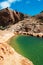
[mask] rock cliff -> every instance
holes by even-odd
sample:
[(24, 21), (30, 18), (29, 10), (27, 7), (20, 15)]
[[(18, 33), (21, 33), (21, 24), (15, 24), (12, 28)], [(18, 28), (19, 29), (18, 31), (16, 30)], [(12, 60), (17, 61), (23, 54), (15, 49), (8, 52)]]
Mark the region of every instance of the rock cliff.
[(43, 11), (38, 14), (34, 16), (29, 16), (16, 11), (10, 10), (9, 8), (5, 8), (5, 9), (0, 10), (0, 26), (6, 27), (7, 26), (12, 25), (7, 29), (12, 30), (15, 32), (17, 31), (20, 32), (18, 31), (26, 32), (39, 33), (43, 33)]
[(0, 10), (0, 26), (4, 26), (3, 27), (13, 24), (17, 23), (19, 21), (23, 20), (23, 19), (28, 17), (28, 16), (16, 11), (10, 10), (9, 8), (5, 8), (5, 9)]

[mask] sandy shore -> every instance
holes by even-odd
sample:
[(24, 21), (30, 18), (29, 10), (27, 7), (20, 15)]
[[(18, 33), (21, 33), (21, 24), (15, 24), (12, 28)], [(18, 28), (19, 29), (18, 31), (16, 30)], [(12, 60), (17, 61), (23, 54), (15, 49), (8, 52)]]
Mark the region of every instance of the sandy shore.
[(3, 31), (0, 30), (0, 43), (4, 43), (5, 42), (9, 39), (14, 36), (14, 33), (10, 31), (5, 30)]

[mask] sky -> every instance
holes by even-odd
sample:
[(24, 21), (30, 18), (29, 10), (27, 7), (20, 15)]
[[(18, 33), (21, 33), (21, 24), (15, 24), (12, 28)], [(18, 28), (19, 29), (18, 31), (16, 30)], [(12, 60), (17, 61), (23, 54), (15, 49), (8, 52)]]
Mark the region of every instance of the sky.
[(30, 16), (35, 15), (36, 15), (42, 11), (43, 11), (43, 0), (0, 0), (0, 9), (2, 9), (8, 7), (14, 10), (21, 12), (25, 14), (32, 15)]

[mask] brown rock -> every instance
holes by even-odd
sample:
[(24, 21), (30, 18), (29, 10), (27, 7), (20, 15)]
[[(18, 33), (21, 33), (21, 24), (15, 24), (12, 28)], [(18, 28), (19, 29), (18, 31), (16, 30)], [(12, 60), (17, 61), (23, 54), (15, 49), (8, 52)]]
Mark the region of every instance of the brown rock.
[[(20, 32), (21, 31), (21, 32), (28, 32), (33, 34), (33, 33), (43, 33), (43, 12), (41, 12), (40, 14), (34, 16), (29, 16), (16, 11), (10, 10), (9, 8), (5, 8), (6, 9), (0, 10), (0, 26), (9, 26), (9, 25), (12, 25), (12, 26), (9, 27), (9, 28), (7, 28), (8, 30), (14, 31), (14, 32)], [(12, 24), (13, 24), (13, 25)], [(35, 35), (36, 36), (36, 35)], [(40, 36), (40, 35), (39, 35)]]
[(7, 8), (0, 10), (0, 26), (5, 26), (16, 23), (19, 21), (24, 19), (25, 17), (26, 19), (26, 15), (23, 14), (19, 12), (8, 9), (10, 8)]

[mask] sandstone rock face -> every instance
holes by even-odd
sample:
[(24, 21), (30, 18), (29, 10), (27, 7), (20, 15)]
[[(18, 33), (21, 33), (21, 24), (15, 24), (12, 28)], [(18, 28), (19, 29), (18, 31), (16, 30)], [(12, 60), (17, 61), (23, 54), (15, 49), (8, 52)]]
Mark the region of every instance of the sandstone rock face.
[(31, 61), (17, 53), (15, 50), (14, 51), (12, 47), (11, 47), (6, 43), (0, 43), (0, 65), (33, 65), (33, 63)]
[(9, 28), (9, 30), (11, 30), (15, 32), (17, 32), (15, 31), (21, 32), (19, 31), (24, 32), (37, 33), (43, 33), (43, 23), (40, 24), (39, 21), (37, 24), (37, 20), (35, 21), (32, 19), (27, 19), (29, 20), (26, 19), (24, 20), (19, 22)]
[[(9, 8), (5, 8), (6, 9), (0, 10), (0, 26), (9, 26), (9, 25), (12, 25), (10, 28), (8, 28), (10, 30), (15, 32), (18, 31), (18, 32), (21, 31), (21, 32), (43, 33), (43, 12), (41, 12), (40, 14), (34, 16), (29, 16), (16, 11), (11, 10)], [(12, 24), (13, 24), (13, 25)]]

